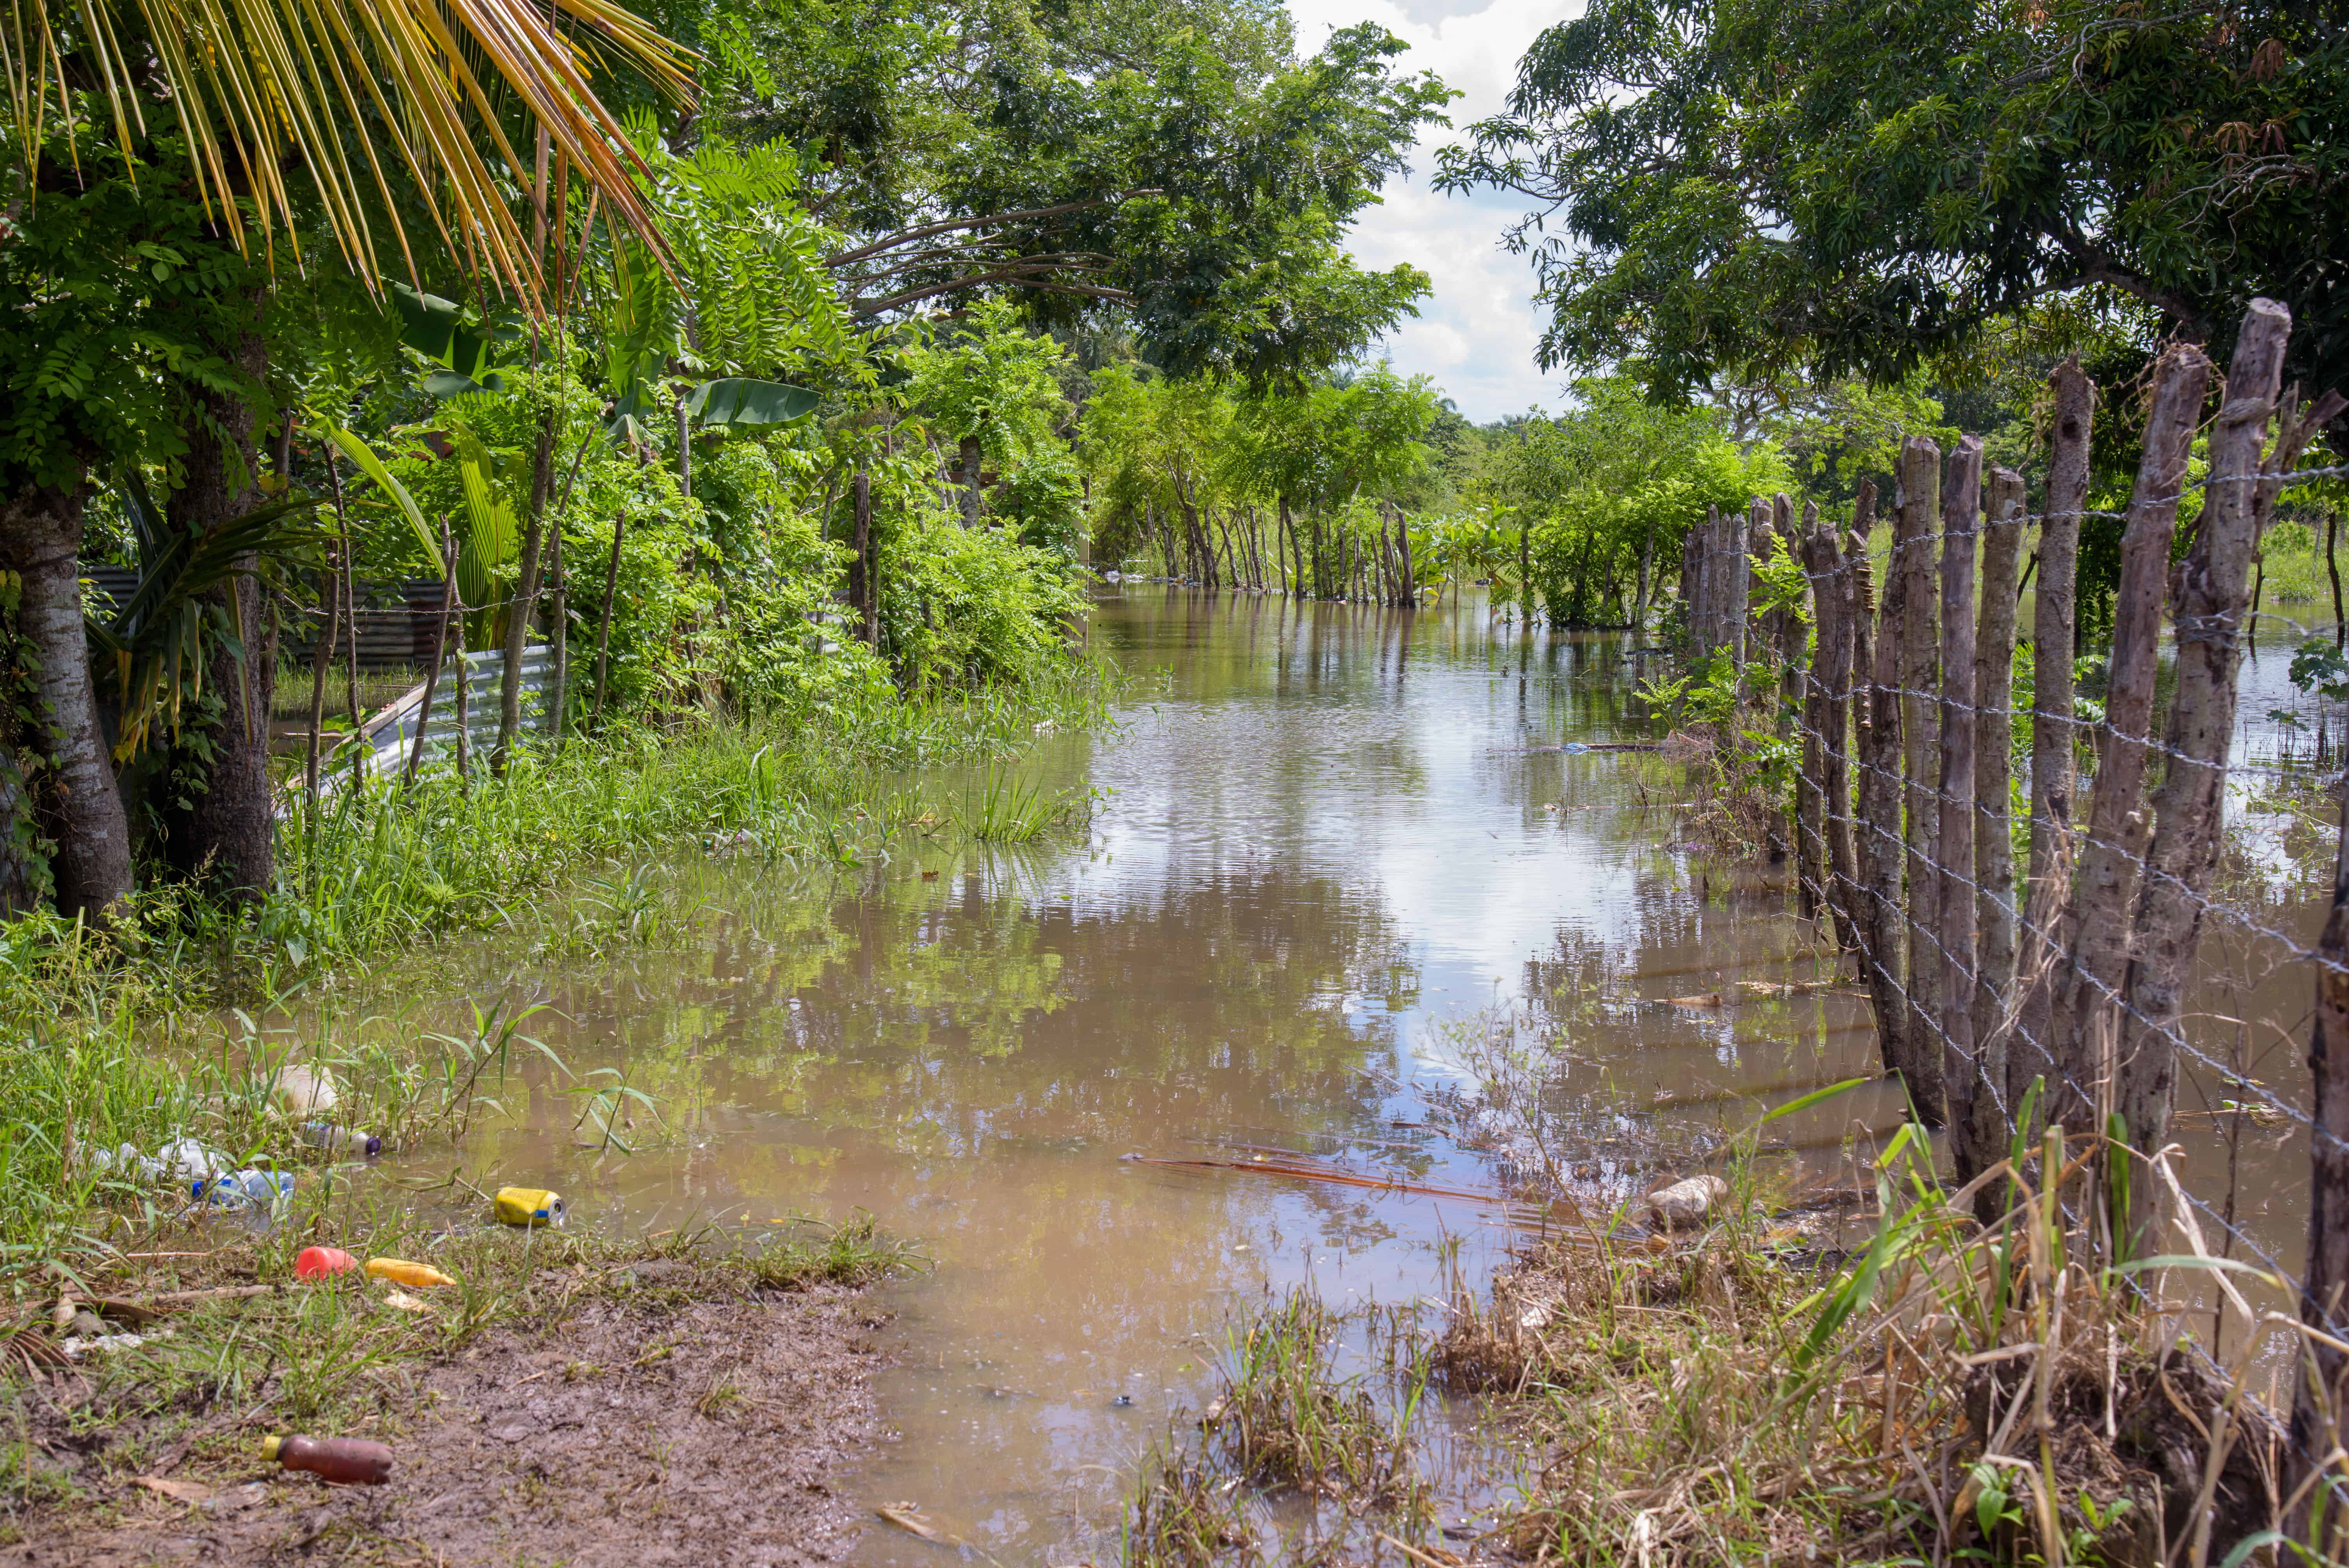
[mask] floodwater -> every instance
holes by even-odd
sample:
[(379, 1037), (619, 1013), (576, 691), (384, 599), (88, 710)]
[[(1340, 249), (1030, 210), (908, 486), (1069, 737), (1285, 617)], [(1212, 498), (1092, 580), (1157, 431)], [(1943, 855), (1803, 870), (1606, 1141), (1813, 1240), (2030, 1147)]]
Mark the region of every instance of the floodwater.
[[(1475, 1089), (1494, 1054), (1539, 1038), (1557, 1075), (1549, 1142), (1595, 1182), (1683, 1170), (1764, 1108), (1877, 1067), (1865, 1002), (1835, 977), (1819, 940), (1769, 882), (1713, 870), (1677, 835), (1685, 770), (1655, 754), (1558, 751), (1559, 745), (1651, 738), (1634, 695), (1645, 662), (1615, 635), (1515, 633), (1475, 603), (1412, 614), (1133, 585), (1103, 600), (1091, 634), (1135, 678), (1106, 733), (1040, 737), (1030, 776), (1093, 801), (1087, 827), (1021, 851), (959, 855), (909, 840), (883, 863), (824, 882), (718, 859), (678, 873), (704, 913), (678, 942), (512, 972), (552, 1006), (529, 1026), (578, 1072), (614, 1068), (660, 1102), (670, 1137), (639, 1110), (633, 1157), (575, 1146), (575, 1105), (542, 1081), (512, 1126), (476, 1135), (471, 1164), (565, 1191), (576, 1223), (617, 1229), (870, 1213), (922, 1243), (934, 1266), (880, 1293), (897, 1363), (878, 1380), (887, 1439), (843, 1480), (871, 1505), (909, 1503), (974, 1553), (1013, 1563), (1101, 1560), (1149, 1446), (1212, 1397), (1224, 1327), (1237, 1308), (1307, 1278), (1333, 1302), (1441, 1297), (1450, 1265), (1481, 1281), (1508, 1240), (1493, 1212), (1474, 1203), (1127, 1160), (1130, 1155), (1245, 1162), (1264, 1150), (1306, 1151), (1424, 1185), (1490, 1188), (1492, 1165), (1429, 1126), (1431, 1101)], [(1848, 1182), (1840, 1140), (1897, 1127), (1899, 1105), (1877, 1083), (1769, 1129), (1797, 1187)], [(869, 1564), (936, 1562), (941, 1548), (877, 1525), (856, 1552)], [(2204, 1133), (2189, 1154), (2198, 1190), (2221, 1191), (2227, 1154)], [(2244, 1201), (2238, 1219), (2288, 1246), (2293, 1213)], [(2241, 1148), (2246, 1182), (2300, 1147)], [(2267, 1010), (2288, 1016), (2292, 977), (2269, 976)], [(2270, 916), (2306, 925), (2299, 903)]]

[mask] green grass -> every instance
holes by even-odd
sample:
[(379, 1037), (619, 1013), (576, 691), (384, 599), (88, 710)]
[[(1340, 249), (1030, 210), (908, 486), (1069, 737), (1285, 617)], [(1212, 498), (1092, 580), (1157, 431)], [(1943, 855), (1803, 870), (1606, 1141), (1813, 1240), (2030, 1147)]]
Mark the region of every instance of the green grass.
[[(168, 1193), (96, 1169), (89, 1152), (196, 1136), (233, 1159), (317, 1163), (294, 1120), (271, 1111), (272, 1073), (290, 1055), (335, 1074), (349, 1119), (398, 1144), (457, 1136), (497, 1099), (521, 1054), (546, 1054), (515, 1016), (487, 1013), (454, 1035), (367, 1029), (331, 1042), (265, 1039), (244, 1015), (222, 1013), (329, 986), (359, 992), (371, 967), (460, 933), (542, 927), (551, 955), (666, 940), (684, 921), (648, 864), (667, 854), (745, 854), (787, 869), (857, 868), (887, 852), (895, 836), (938, 828), (914, 775), (939, 765), (968, 764), (996, 770), (1033, 745), (1040, 720), (1071, 726), (1098, 721), (1109, 686), (1098, 666), (1073, 665), (1016, 692), (846, 704), (739, 722), (709, 719), (634, 729), (520, 759), (505, 779), (429, 778), (415, 790), (329, 791), (315, 817), (301, 808), (281, 827), (277, 886), (252, 913), (205, 905), (169, 884), (142, 891), (120, 926), (104, 934), (42, 913), (0, 926), (0, 1091), (10, 1111), (0, 1130), (0, 1288), (48, 1269), (100, 1267), (123, 1239), (164, 1221)], [(607, 1073), (571, 1080), (584, 1128), (610, 1134), (638, 1091)]]

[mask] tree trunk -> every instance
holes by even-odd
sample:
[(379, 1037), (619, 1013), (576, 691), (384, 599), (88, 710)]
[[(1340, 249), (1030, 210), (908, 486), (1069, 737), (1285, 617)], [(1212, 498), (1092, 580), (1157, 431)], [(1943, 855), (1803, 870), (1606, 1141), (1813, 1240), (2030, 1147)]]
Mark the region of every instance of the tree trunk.
[(2014, 983), (2016, 913), (2012, 829), (2013, 668), (2016, 634), (2018, 570), (2025, 510), (2023, 480), (2011, 469), (1994, 469), (1986, 486), (1980, 617), (1974, 665), (1975, 738), (1974, 798), (1977, 811), (1974, 861), (1977, 982), (1972, 1003), (1972, 1033), (1980, 1063), (1984, 1100), (2003, 1103), (1994, 1140), (1982, 1146), (1990, 1163), (2005, 1154), (2017, 1102), (2011, 1093), (2004, 1021)]
[(92, 684), (78, 576), (78, 558), (88, 490), (28, 488), (0, 504), (0, 545), (7, 568), (20, 574), (19, 632), (36, 659), (35, 695), (47, 710), (56, 803), (55, 897), (60, 913), (103, 922), (132, 890), (128, 821), (99, 723)]
[[(2034, 984), (2070, 940), (2059, 924), (2068, 900), (2076, 733), (2075, 721), (2075, 588), (2079, 523), (2086, 503), (2095, 389), (2074, 358), (2058, 366), (2051, 377), (2054, 406), (2054, 430), (2038, 564), (2033, 617), (2033, 707), (2031, 838), (2023, 943), (2018, 956), (2019, 983), (2025, 987), (2024, 1009), (2008, 1040), (2008, 1102), (2019, 1109), (2027, 1087), (2036, 1079), (2053, 1080), (2053, 1060), (2046, 1052), (2044, 1006), (2047, 992)], [(2037, 1138), (2036, 1127), (2023, 1130), (2027, 1140)]]
[(305, 750), (305, 786), (309, 807), (315, 817), (319, 802), (320, 732), (324, 719), (328, 675), (333, 663), (340, 632), (342, 596), (337, 578), (347, 567), (347, 560), (326, 573), (321, 584), (326, 602), (325, 624), (312, 648), (313, 681)]
[[(492, 759), (492, 772), (503, 777), (520, 733), (523, 656), (539, 603), (542, 560), (545, 539), (546, 506), (551, 488), (556, 414), (551, 407), (543, 418), (534, 452), (528, 521), (523, 541), (517, 592), (508, 609), (504, 633), (498, 739)], [(689, 483), (687, 418), (681, 395), (678, 406), (680, 483)]]
[(443, 592), (435, 637), (432, 662), (427, 672), (417, 723), (404, 772), (403, 787), (412, 789), (418, 778), (446, 655), (451, 621), (463, 611), (457, 593), (457, 550), (444, 516), (441, 521), (442, 542)]
[(1976, 540), (1982, 511), (1982, 438), (1967, 434), (1949, 457), (1943, 492), (1940, 583), (1940, 685), (1937, 905), (1933, 914), (1940, 979), (1935, 994), (1942, 1042), (1944, 1108), (1960, 1183), (1981, 1171), (1986, 1130), (1996, 1125), (2003, 1086), (1986, 1083), (1976, 1057), (1972, 1026), (1975, 981), (1974, 817)]
[(852, 480), (852, 558), (848, 565), (846, 585), (849, 603), (857, 614), (860, 638), (868, 633), (871, 614), (868, 605), (869, 586), (867, 556), (871, 542), (872, 515), (869, 470), (860, 465)]
[[(2136, 907), (2119, 1026), (2117, 1104), (2131, 1147), (2149, 1154), (2168, 1142), (2176, 1079), (2176, 1045), (2183, 1011), (2183, 993), (2199, 936), (2203, 900), (2221, 844), (2226, 769), (2234, 727), (2240, 661), (2237, 634), (2245, 618), (2251, 559), (2273, 506), (2277, 488), (2264, 479), (2261, 456), (2279, 393), (2292, 317), (2281, 304), (2255, 298), (2240, 330), (2225, 386), (2227, 401), (2209, 432), (2206, 501), (2193, 544), (2172, 577), (2177, 679), (2165, 736), (2167, 769), (2155, 801), (2156, 829)], [(2288, 473), (2308, 438), (2340, 409), (2330, 395), (2305, 421), (2287, 409), (2264, 473)], [(2130, 1255), (2142, 1255), (2159, 1214), (2149, 1182), (2132, 1181)]]
[(616, 511), (615, 526), (596, 639), (595, 689), (590, 718), (590, 728), (597, 727), (605, 703), (608, 686), (609, 639), (616, 597), (616, 585), (626, 530), (625, 509)]
[(2349, 611), (2344, 611), (2343, 583), (2337, 560), (2336, 548), (2340, 511), (2337, 506), (2327, 510), (2326, 545), (2326, 561), (2336, 622), (2334, 641), (2337, 648), (2349, 645)]
[(567, 586), (563, 560), (561, 523), (559, 514), (548, 534), (550, 562), (549, 630), (552, 645), (551, 669), (546, 703), (550, 739), (559, 748), (564, 733), (568, 680)]
[(1938, 624), (1932, 542), (1940, 511), (1941, 453), (1936, 442), (1912, 436), (1904, 441), (1901, 455), (1901, 500), (1893, 568), (1901, 580), (1902, 624), (1899, 678), (1906, 756), (1907, 866), (1906, 931), (1909, 1017), (1903, 1028), (1921, 1076), (1932, 1078), (1929, 1095), (1910, 1080), (1920, 1110), (1934, 1123), (1941, 1121), (1943, 1107), (1938, 1047), (1943, 1037), (1936, 1002), (1939, 957), (1930, 935), (1940, 892), (1929, 839), (1938, 817), (1934, 788), (1940, 748), (1938, 712), (1930, 695), (1938, 687)]
[(983, 466), (982, 446), (978, 437), (973, 435), (961, 438), (958, 449), (961, 485), (960, 502), (965, 526), (975, 529), (980, 525), (983, 494), (981, 480)]
[[(262, 595), (248, 556), (238, 562), (239, 572), (206, 593), (205, 602), (225, 612), (243, 648), (233, 649), (217, 637), (208, 643), (204, 679), (223, 706), (209, 738), (211, 758), (201, 760), (190, 748), (187, 760), (204, 775), (186, 810), (167, 810), (169, 859), (182, 874), (201, 875), (220, 892), (242, 902), (257, 902), (268, 887), (274, 869), (274, 815), (268, 765), (274, 669), (257, 658), (262, 632)], [(166, 511), (174, 529), (191, 534), (206, 533), (250, 511), (255, 501), (259, 459), (254, 438), (255, 409), (241, 395), (202, 392), (184, 424), (183, 486), (171, 497)], [(236, 369), (249, 386), (259, 387), (266, 374), (265, 348), (257, 332), (248, 332), (231, 349)]]
[(2072, 936), (2067, 963), (2051, 967), (2052, 995), (2045, 1040), (2056, 1065), (2048, 1119), (2069, 1128), (2101, 1130), (2113, 1106), (2113, 1030), (2099, 1026), (2123, 983), (2130, 930), (2129, 913), (2145, 826), (2140, 810), (2158, 661), (2164, 586), (2189, 454), (2209, 382), (2211, 365), (2193, 346), (2180, 344), (2158, 362), (2139, 468), (2123, 544), (2104, 731), (2086, 838), (2064, 927)]

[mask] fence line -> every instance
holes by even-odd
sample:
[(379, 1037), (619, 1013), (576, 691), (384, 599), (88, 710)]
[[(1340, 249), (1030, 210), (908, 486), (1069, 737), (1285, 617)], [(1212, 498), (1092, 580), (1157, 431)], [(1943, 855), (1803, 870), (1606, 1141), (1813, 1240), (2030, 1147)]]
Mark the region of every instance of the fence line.
[[(2220, 860), (2253, 553), (2283, 491), (2349, 473), (2349, 466), (2298, 467), (2303, 449), (2349, 404), (2331, 391), (2307, 404), (2280, 386), (2290, 315), (2262, 299), (2247, 313), (2215, 418), (2201, 420), (2216, 372), (2197, 348), (2174, 346), (2155, 365), (2133, 497), (2125, 513), (2086, 507), (2094, 390), (2075, 363), (2058, 369), (2046, 510), (2028, 511), (2021, 475), (1984, 464), (1981, 439), (1903, 441), (1892, 505), (1893, 545), (1879, 593), (1868, 549), (1878, 497), (1863, 483), (1847, 531), (1776, 496), (1733, 514), (1713, 508), (1684, 545), (1681, 587), (1694, 651), (1734, 665), (1739, 699), (1768, 702), (1800, 754), (1785, 838), (1801, 913), (1822, 925), (1864, 975), (1887, 1072), (1901, 1078), (1920, 1115), (1944, 1127), (1961, 1182), (1995, 1168), (2016, 1140), (2035, 1149), (2040, 1129), (2021, 1120), (2024, 1091), (2039, 1084), (2038, 1120), (2156, 1155), (2169, 1140), (2181, 1066), (2210, 1070), (2240, 1104), (2260, 1104), (2308, 1132), (2312, 1188), (2309, 1263), (2297, 1278), (2240, 1226), (2180, 1185), (2179, 1197), (2297, 1293), (2304, 1323), (2340, 1335), (2349, 1309), (2349, 1061), (2328, 1062), (2326, 1019), (2349, 1048), (2349, 867), (2323, 937), (2309, 946), (2209, 890)], [(2315, 1000), (2309, 1110), (2191, 1041), (2184, 1003), (2206, 929), (2239, 932), (2271, 952), (2261, 979), (2305, 963)], [(2089, 721), (2073, 712), (2071, 653), (2078, 519), (2125, 520), (2104, 717)], [(2107, 1227), (2097, 1244), (2141, 1257), (2160, 1252), (2163, 1193), (2098, 1162), (2071, 1208)], [(2023, 535), (2041, 524), (2033, 698), (2018, 707), (2013, 689)], [(2028, 717), (2027, 858), (2015, 865), (2014, 729)], [(1795, 607), (1756, 597), (1778, 559), (1800, 567), (1813, 636)], [(2177, 683), (2160, 738), (2151, 733), (2164, 612), (2176, 645)], [(2334, 1405), (2349, 1388), (2349, 1357), (2318, 1345), (2312, 1363)], [(2184, 559), (2171, 565), (2181, 501), (2205, 498)], [(2188, 478), (2196, 437), (2207, 434), (2209, 473)]]

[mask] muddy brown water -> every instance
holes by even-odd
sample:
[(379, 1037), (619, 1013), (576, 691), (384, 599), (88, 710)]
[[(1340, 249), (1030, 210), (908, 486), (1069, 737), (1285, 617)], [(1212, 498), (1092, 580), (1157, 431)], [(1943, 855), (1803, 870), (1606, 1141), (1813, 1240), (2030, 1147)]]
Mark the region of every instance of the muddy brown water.
[[(1440, 1298), (1451, 1269), (1481, 1281), (1508, 1241), (1495, 1215), (1471, 1203), (1125, 1161), (1306, 1151), (1425, 1185), (1490, 1186), (1490, 1159), (1444, 1136), (1441, 1111), (1507, 1040), (1547, 1042), (1553, 1141), (1582, 1176), (1628, 1184), (1682, 1170), (1767, 1106), (1877, 1068), (1866, 1005), (1847, 986), (1766, 995), (1755, 988), (1833, 981), (1818, 939), (1768, 882), (1711, 867), (1680, 830), (1685, 769), (1654, 755), (1556, 749), (1652, 734), (1633, 696), (1647, 661), (1616, 635), (1515, 633), (1475, 603), (1413, 614), (1131, 585), (1104, 598), (1091, 634), (1133, 678), (1106, 732), (1041, 737), (1023, 777), (1095, 800), (1085, 828), (1019, 851), (957, 852), (915, 836), (863, 868), (821, 877), (732, 859), (666, 869), (663, 886), (702, 911), (681, 939), (652, 948), (518, 963), (509, 943), (454, 955), (471, 995), (533, 994), (551, 1006), (529, 1026), (579, 1074), (618, 1075), (658, 1101), (668, 1135), (640, 1109), (633, 1156), (577, 1145), (579, 1099), (542, 1071), (463, 1151), (472, 1179), (543, 1181), (568, 1194), (574, 1224), (655, 1229), (710, 1222), (759, 1235), (796, 1213), (836, 1221), (861, 1210), (922, 1243), (935, 1266), (884, 1291), (896, 1364), (877, 1384), (887, 1439), (842, 1479), (866, 1506), (910, 1504), (974, 1556), (1061, 1564), (1109, 1553), (1142, 1456), (1215, 1392), (1214, 1367), (1235, 1310), (1306, 1279), (1336, 1302)], [(1794, 1185), (1849, 1183), (1841, 1142), (1897, 1127), (1900, 1105), (1877, 1082), (1769, 1130)], [(2291, 1260), (2301, 1143), (2281, 1126), (2237, 1148), (2238, 1222)], [(2288, 1023), (2305, 1010), (2303, 970), (2204, 1011)], [(869, 1564), (936, 1562), (943, 1548), (878, 1524), (854, 1552)], [(2229, 1152), (2211, 1122), (2189, 1138), (2189, 1180), (2218, 1202)], [(2279, 900), (2261, 917), (2313, 932), (2306, 898)], [(446, 1027), (457, 998), (419, 996), (409, 1015)], [(2261, 1037), (2266, 1080), (2292, 1081), (2295, 1064)]]

